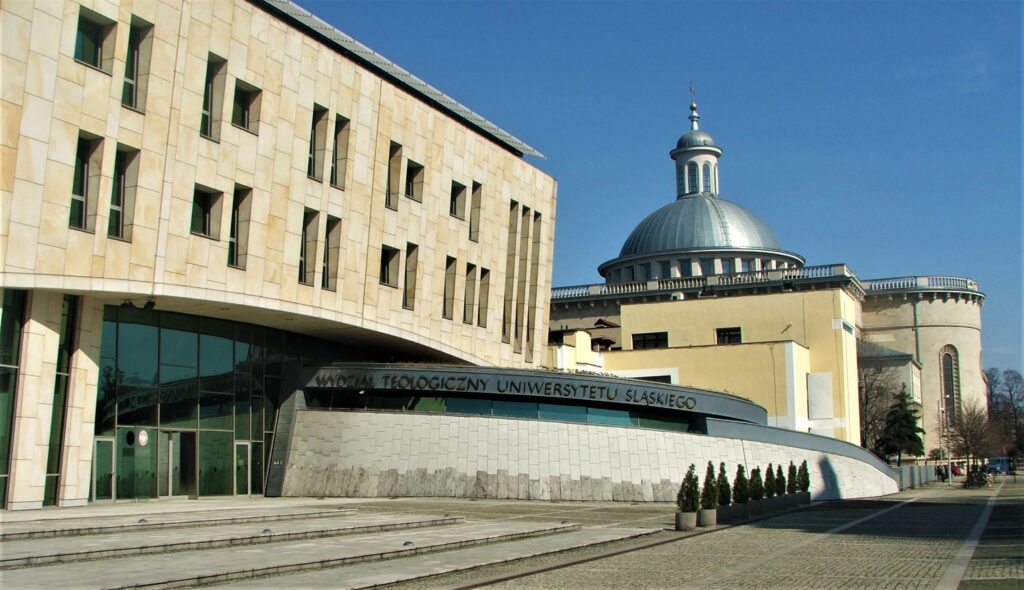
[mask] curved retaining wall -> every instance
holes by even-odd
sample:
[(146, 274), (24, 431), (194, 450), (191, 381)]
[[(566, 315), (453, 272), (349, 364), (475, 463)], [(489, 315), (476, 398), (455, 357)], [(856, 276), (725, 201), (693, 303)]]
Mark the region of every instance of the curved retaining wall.
[[(758, 426), (760, 440), (663, 431), (634, 428), (499, 418), (418, 414), (303, 410), (296, 413), (282, 492), (286, 496), (349, 496), (358, 497), (427, 496), (546, 500), (641, 501), (674, 501), (687, 465), (695, 463), (702, 477), (707, 461), (725, 462), (731, 481), (740, 462), (750, 468), (772, 464), (808, 461), (812, 498), (818, 500), (879, 496), (899, 491), (893, 471), (879, 462), (857, 457), (854, 445), (818, 451), (813, 444), (820, 437)], [(771, 431), (786, 437), (771, 443)], [(792, 445), (803, 437), (809, 439), (804, 446)]]

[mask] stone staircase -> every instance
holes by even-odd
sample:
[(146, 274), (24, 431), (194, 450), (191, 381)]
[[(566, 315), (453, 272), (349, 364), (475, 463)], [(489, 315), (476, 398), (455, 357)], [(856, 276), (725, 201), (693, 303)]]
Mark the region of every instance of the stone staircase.
[(431, 576), (647, 535), (659, 529), (621, 528), (586, 528), (571, 522), (529, 522), (521, 519), (471, 520), (453, 514), (361, 513), (347, 505), (319, 505), (313, 507), (265, 507), (244, 509), (123, 514), (4, 522), (0, 528), (0, 586), (7, 588), (175, 588), (212, 585), (253, 588), (307, 587), (362, 588)]

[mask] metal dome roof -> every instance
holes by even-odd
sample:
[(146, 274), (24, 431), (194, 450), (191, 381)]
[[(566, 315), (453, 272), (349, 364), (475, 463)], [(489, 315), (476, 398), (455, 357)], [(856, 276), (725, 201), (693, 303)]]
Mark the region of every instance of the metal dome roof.
[(679, 139), (677, 143), (677, 149), (700, 147), (717, 147), (711, 135), (702, 130), (694, 129), (683, 134)]
[(732, 248), (766, 250), (781, 250), (778, 240), (770, 228), (753, 214), (737, 204), (706, 194), (700, 194), (683, 197), (655, 211), (639, 223), (626, 240), (618, 257), (653, 254), (660, 252), (697, 249)]

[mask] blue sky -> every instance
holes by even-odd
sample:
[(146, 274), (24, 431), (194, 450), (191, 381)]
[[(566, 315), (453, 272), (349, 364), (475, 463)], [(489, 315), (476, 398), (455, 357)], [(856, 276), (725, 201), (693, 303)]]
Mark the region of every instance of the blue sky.
[(703, 126), (725, 151), (719, 168), (721, 195), (753, 211), (775, 231), (783, 247), (805, 256), (809, 265), (845, 262), (862, 278), (933, 274), (975, 277), (988, 297), (983, 308), (984, 366), (1022, 369), (1021, 49), (1022, 19), (1020, 2), (365, 2), (298, 0), (299, 4), (546, 154), (532, 163), (559, 180), (554, 276), (555, 286), (600, 282), (597, 265), (614, 257), (636, 222), (674, 198), (673, 165), (667, 153), (687, 127), (688, 84), (695, 81)]

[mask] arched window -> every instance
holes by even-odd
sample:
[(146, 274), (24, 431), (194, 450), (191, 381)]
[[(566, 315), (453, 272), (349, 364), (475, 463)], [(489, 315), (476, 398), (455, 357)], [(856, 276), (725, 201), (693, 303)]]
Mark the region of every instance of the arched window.
[(703, 193), (711, 193), (711, 167), (709, 163), (705, 162), (703, 166)]
[(951, 424), (961, 415), (961, 403), (958, 361), (958, 354), (956, 348), (951, 345), (947, 345), (940, 350), (940, 369), (943, 399), (942, 400), (946, 424)]
[(690, 162), (688, 165), (688, 189), (687, 194), (691, 194), (698, 191), (698, 166), (696, 162)]

